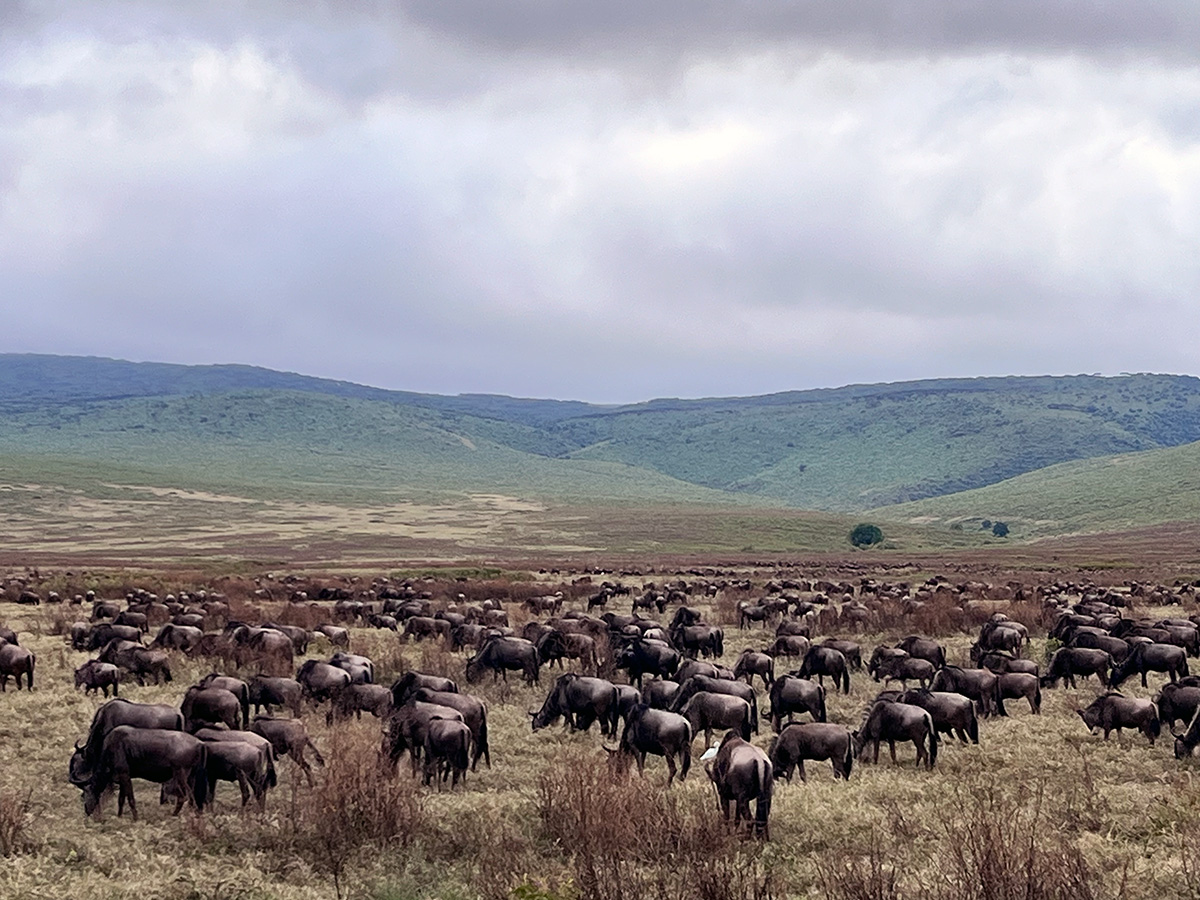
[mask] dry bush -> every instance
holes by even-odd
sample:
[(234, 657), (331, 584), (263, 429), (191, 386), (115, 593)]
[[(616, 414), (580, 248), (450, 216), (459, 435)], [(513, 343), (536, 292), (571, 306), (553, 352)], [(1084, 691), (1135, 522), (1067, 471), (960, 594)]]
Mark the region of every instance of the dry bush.
[(7, 858), (20, 853), (32, 852), (36, 845), (29, 833), (28, 828), (33, 819), (32, 800), (32, 789), (22, 797), (6, 792), (0, 795), (0, 855)]
[(908, 893), (902, 891), (895, 857), (883, 849), (878, 841), (872, 841), (866, 853), (858, 856), (845, 856), (828, 865), (817, 867), (817, 885), (826, 898), (841, 900), (899, 900)]
[(916, 633), (943, 636), (951, 634), (972, 631), (973, 627), (966, 612), (955, 603), (954, 599), (948, 596), (934, 596), (928, 600), (919, 608), (907, 615), (906, 620), (910, 630)]
[(317, 626), (334, 621), (332, 607), (313, 603), (283, 603), (271, 620), (281, 624), (302, 627), (309, 631), (314, 630)]
[(267, 837), (267, 850), (284, 850), (308, 863), (315, 870), (332, 878), (337, 896), (341, 898), (347, 876), (355, 862), (362, 856), (409, 845), (427, 826), (423, 799), (412, 779), (388, 777), (381, 766), (373, 729), (349, 729), (329, 733), (328, 764), (314, 790), (294, 791), (281, 833)]
[(551, 763), (538, 782), (538, 814), (547, 838), (569, 856), (573, 879), (581, 897), (599, 900), (633, 900), (638, 897), (663, 900), (769, 900), (777, 895), (776, 874), (763, 858), (761, 844), (742, 839), (728, 827), (713, 804), (701, 803), (695, 795), (661, 789), (640, 778), (615, 778), (609, 767), (590, 753), (567, 752)]

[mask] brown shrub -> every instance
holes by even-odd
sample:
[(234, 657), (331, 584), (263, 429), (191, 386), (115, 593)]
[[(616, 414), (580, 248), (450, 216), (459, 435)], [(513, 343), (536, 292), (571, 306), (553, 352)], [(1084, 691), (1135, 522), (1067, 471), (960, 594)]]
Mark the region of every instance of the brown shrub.
[(30, 835), (28, 828), (33, 819), (32, 800), (32, 789), (22, 797), (7, 792), (0, 794), (0, 855), (7, 858), (16, 854), (30, 852), (36, 847)]

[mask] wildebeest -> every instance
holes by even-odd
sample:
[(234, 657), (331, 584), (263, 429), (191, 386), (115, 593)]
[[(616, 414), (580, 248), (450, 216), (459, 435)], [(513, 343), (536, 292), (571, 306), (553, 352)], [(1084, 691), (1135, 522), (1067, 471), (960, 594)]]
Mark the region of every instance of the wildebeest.
[(463, 722), (463, 716), (455, 709), (438, 704), (411, 700), (404, 705), (394, 710), (385, 727), (381, 754), (387, 760), (390, 770), (394, 770), (404, 752), (408, 751), (410, 755), (412, 776), (416, 778), (425, 742), (425, 738), (430, 722), (436, 718)]
[(531, 642), (517, 637), (498, 637), (487, 641), (477, 654), (467, 661), (465, 669), (468, 682), (473, 683), (477, 682), (486, 670), (492, 670), (493, 680), (500, 676), (507, 680), (507, 670), (520, 670), (526, 683), (531, 685), (539, 681), (540, 662), (536, 646)]
[(1147, 687), (1147, 675), (1149, 671), (1164, 672), (1168, 674), (1172, 683), (1189, 674), (1186, 652), (1182, 647), (1173, 644), (1159, 643), (1144, 644), (1140, 643), (1133, 647), (1124, 661), (1114, 666), (1109, 675), (1109, 686), (1116, 689), (1131, 675), (1136, 672), (1140, 673), (1142, 686)]
[(614, 667), (627, 670), (630, 682), (641, 688), (643, 676), (647, 674), (663, 678), (672, 678), (681, 662), (680, 653), (665, 643), (653, 640), (635, 639), (617, 653), (614, 660)]
[(191, 732), (202, 723), (208, 724), (217, 723), (225, 724), (231, 729), (237, 729), (240, 721), (241, 706), (237, 696), (222, 688), (191, 686), (186, 692), (181, 704), (181, 711), (184, 716), (186, 729)]
[(1003, 651), (988, 651), (972, 662), (979, 667), (988, 669), (998, 674), (1017, 672), (1040, 676), (1039, 666), (1034, 660), (1014, 657)]
[(341, 669), (349, 674), (351, 683), (358, 684), (370, 684), (375, 683), (374, 672), (374, 662), (366, 656), (349, 653), (339, 650), (334, 652), (328, 660), (328, 664)]
[(849, 668), (858, 671), (862, 669), (861, 647), (857, 642), (836, 638), (827, 638), (822, 641), (820, 646), (831, 648), (840, 652), (845, 658)]
[(980, 717), (1007, 715), (999, 689), (999, 677), (988, 669), (966, 669), (956, 666), (945, 666), (937, 671), (929, 689), (936, 691), (953, 691), (968, 697), (977, 703)]
[(860, 759), (864, 757), (869, 745), (873, 747), (873, 762), (877, 764), (881, 741), (888, 741), (892, 762), (896, 763), (895, 744), (897, 740), (912, 741), (916, 749), (916, 766), (920, 767), (922, 760), (926, 761), (928, 768), (932, 769), (936, 762), (938, 745), (937, 731), (929, 712), (919, 706), (883, 700), (875, 702), (871, 707), (861, 728), (853, 733), (855, 756)]
[(1187, 727), (1183, 733), (1171, 732), (1175, 735), (1174, 750), (1175, 758), (1182, 759), (1193, 755), (1200, 744), (1200, 710), (1191, 717)]
[(687, 681), (691, 676), (699, 674), (715, 678), (734, 680), (734, 676), (732, 670), (719, 664), (692, 659), (684, 659), (679, 664), (672, 679), (680, 684)]
[(1098, 728), (1102, 730), (1104, 739), (1108, 740), (1111, 731), (1116, 730), (1119, 738), (1122, 728), (1136, 728), (1147, 736), (1151, 745), (1160, 734), (1161, 726), (1157, 711), (1152, 701), (1144, 698), (1129, 698), (1116, 691), (1110, 691), (1100, 696), (1086, 709), (1077, 711), (1086, 726), (1093, 732)]
[(823, 687), (823, 677), (827, 675), (833, 679), (835, 691), (839, 688), (848, 694), (850, 690), (849, 666), (846, 657), (837, 649), (827, 646), (818, 646), (811, 648), (802, 662), (800, 669), (793, 673), (799, 677), (810, 678), (815, 675)]
[(749, 705), (751, 712), (751, 728), (754, 733), (758, 733), (758, 720), (759, 716), (756, 693), (752, 688), (741, 682), (696, 675), (691, 677), (681, 686), (672, 703), (672, 711), (680, 712), (694, 694), (704, 691), (718, 694), (731, 695), (745, 700)]
[(1060, 679), (1064, 679), (1069, 687), (1076, 688), (1075, 675), (1086, 677), (1095, 673), (1103, 686), (1107, 687), (1109, 683), (1108, 671), (1112, 661), (1107, 652), (1099, 649), (1075, 647), (1063, 647), (1055, 651), (1048, 665), (1046, 674), (1042, 676), (1041, 683), (1043, 687), (1053, 688)]
[(706, 771), (716, 789), (719, 806), (728, 821), (730, 804), (735, 808), (734, 822), (736, 828), (744, 818), (750, 823), (750, 802), (756, 803), (752, 829), (756, 835), (769, 840), (769, 817), (773, 793), (774, 769), (766, 753), (742, 738), (734, 731), (728, 731), (722, 740), (715, 758), (706, 765)]
[[(208, 752), (207, 768), (209, 792), (206, 803), (213, 804), (217, 780), (237, 783), (241, 791), (243, 808), (248, 802), (252, 794), (261, 810), (265, 809), (266, 791), (276, 786), (277, 780), (274, 762), (274, 751), (269, 741), (252, 732), (207, 728), (196, 731), (195, 736), (206, 743)], [(163, 786), (161, 800), (178, 799), (174, 794), (174, 786), (169, 783)]]
[(98, 650), (114, 640), (123, 640), (132, 642), (140, 645), (142, 633), (137, 627), (132, 626), (114, 625), (105, 621), (94, 625), (88, 635), (84, 649), (88, 651)]
[(768, 751), (776, 775), (786, 778), (790, 783), (793, 771), (797, 770), (802, 781), (806, 780), (804, 760), (824, 761), (830, 760), (836, 777), (849, 780), (853, 765), (852, 733), (845, 726), (822, 722), (789, 724), (776, 736), (772, 738)]
[(763, 710), (763, 716), (771, 719), (776, 733), (781, 730), (783, 716), (787, 715), (788, 723), (792, 722), (795, 713), (809, 712), (815, 722), (826, 722), (826, 712), (825, 691), (823, 687), (810, 680), (791, 675), (785, 675), (776, 679), (772, 685), (769, 694), (771, 707), (770, 711)]
[(974, 702), (968, 697), (956, 692), (946, 691), (933, 691), (925, 689), (910, 689), (898, 695), (899, 702), (921, 707), (930, 713), (936, 730), (940, 733), (957, 737), (963, 743), (979, 743), (978, 719)]
[(242, 713), (242, 729), (249, 728), (250, 689), (247, 683), (237, 678), (216, 673), (211, 673), (200, 680), (197, 685), (202, 688), (219, 688), (227, 691), (237, 697)]
[(1132, 646), (1124, 639), (1107, 634), (1099, 634), (1089, 631), (1079, 631), (1072, 638), (1068, 646), (1103, 650), (1109, 653), (1114, 663), (1124, 662), (1129, 653)]
[(673, 712), (652, 709), (644, 704), (639, 704), (629, 712), (617, 749), (608, 751), (616, 754), (619, 759), (633, 759), (636, 763), (640, 774), (644, 774), (645, 756), (649, 754), (664, 756), (668, 767), (668, 786), (672, 783), (678, 769), (680, 781), (685, 780), (691, 761), (692, 729), (686, 718)]
[(681, 624), (672, 627), (670, 634), (672, 642), (687, 656), (694, 658), (698, 656), (720, 658), (724, 653), (723, 630), (715, 626), (700, 624)]
[(72, 782), (82, 789), (85, 815), (90, 816), (98, 811), (103, 794), (115, 782), (119, 787), (118, 816), (122, 815), (127, 800), (133, 819), (137, 820), (136, 804), (132, 788), (132, 778), (139, 778), (159, 783), (173, 781), (177, 800), (174, 813), (178, 814), (185, 801), (191, 801), (199, 811), (205, 806), (208, 794), (207, 751), (205, 744), (191, 735), (178, 731), (120, 725), (108, 732), (92, 766), (87, 769), (72, 769)]
[(705, 751), (711, 746), (713, 729), (735, 729), (746, 741), (750, 740), (752, 727), (752, 714), (750, 704), (744, 699), (729, 695), (701, 691), (692, 695), (678, 711), (688, 720), (694, 737), (703, 729), (705, 736)]
[(197, 646), (203, 637), (204, 633), (201, 628), (167, 623), (161, 629), (149, 646), (152, 648), (175, 649), (186, 652)]
[(1019, 672), (1010, 672), (998, 675), (1000, 696), (1004, 699), (1012, 699), (1025, 698), (1029, 703), (1032, 714), (1039, 714), (1042, 700), (1041, 694), (1040, 679), (1036, 675)]
[(323, 624), (317, 626), (314, 633), (324, 635), (331, 645), (349, 650), (350, 644), (350, 634), (348, 629), (341, 626), (330, 624)]
[(571, 731), (579, 730), (588, 731), (593, 722), (599, 721), (601, 734), (616, 736), (618, 720), (618, 696), (616, 687), (607, 680), (568, 673), (558, 678), (548, 694), (540, 710), (530, 711), (533, 732), (546, 727), (561, 717), (565, 719), (566, 725)]
[(908, 653), (910, 657), (928, 661), (935, 669), (945, 665), (946, 659), (945, 651), (941, 644), (932, 639), (916, 635), (910, 635), (901, 640), (896, 646)]
[(105, 738), (110, 731), (121, 725), (129, 725), (140, 728), (183, 731), (184, 727), (184, 717), (177, 708), (163, 704), (143, 704), (120, 698), (106, 702), (98, 708), (93, 716), (84, 746), (77, 744), (71, 760), (71, 775), (73, 784), (94, 768)]
[(769, 690), (775, 678), (774, 673), (774, 659), (767, 653), (747, 649), (742, 652), (734, 666), (734, 678), (745, 678), (747, 684), (752, 685), (752, 680), (755, 675), (759, 676), (763, 682), (765, 689)]
[(270, 741), (277, 757), (290, 756), (295, 764), (304, 770), (310, 788), (313, 784), (311, 768), (305, 759), (304, 753), (305, 749), (311, 749), (318, 766), (324, 766), (325, 762), (317, 747), (312, 741), (302, 720), (298, 719), (279, 719), (268, 716), (257, 715), (252, 722), (250, 730)]
[(335, 693), (352, 682), (352, 675), (343, 668), (318, 660), (307, 660), (297, 671), (296, 680), (301, 684), (303, 696), (315, 704), (331, 699)]
[(875, 681), (899, 681), (906, 686), (908, 680), (917, 680), (923, 687), (927, 687), (934, 677), (936, 667), (927, 660), (906, 655), (901, 657), (893, 656), (885, 656), (871, 661), (872, 675)]
[(117, 666), (97, 660), (89, 660), (75, 670), (74, 676), (76, 689), (83, 686), (86, 694), (101, 690), (107, 699), (110, 685), (114, 696), (118, 696), (118, 689), (120, 678), (120, 670)]
[(169, 657), (166, 651), (159, 649), (148, 649), (136, 643), (115, 638), (105, 646), (99, 657), (101, 661), (112, 663), (133, 674), (139, 685), (144, 685), (146, 677), (153, 676), (156, 686), (161, 681), (167, 683), (172, 681)]
[(642, 701), (653, 708), (664, 709), (671, 709), (681, 684), (675, 680), (656, 678), (644, 684), (644, 688), (641, 694)]
[(1167, 683), (1154, 699), (1159, 712), (1160, 719), (1173, 733), (1175, 721), (1180, 720), (1187, 724), (1191, 722), (1197, 709), (1200, 709), (1200, 686), (1185, 686), (1178, 683)]
[(473, 695), (455, 692), (437, 691), (427, 688), (419, 688), (412, 694), (410, 699), (422, 702), (442, 705), (458, 711), (472, 733), (473, 745), (471, 764), (472, 771), (476, 770), (479, 759), (484, 758), (487, 766), (491, 768), (488, 732), (488, 711), (485, 701)]
[(33, 685), (33, 681), (36, 658), (32, 652), (15, 644), (5, 642), (0, 645), (0, 691), (6, 691), (7, 680), (11, 676), (15, 678), (16, 686), (19, 691), (22, 686), (22, 677), (25, 677), (26, 686), (31, 692)]
[(391, 687), (394, 706), (398, 708), (406, 703), (419, 689), (423, 688), (446, 693), (458, 693), (458, 686), (453, 680), (442, 676), (424, 673), (414, 670), (410, 670), (396, 680)]
[(556, 661), (561, 669), (563, 658), (578, 659), (584, 672), (596, 672), (599, 668), (599, 659), (594, 640), (591, 636), (580, 633), (566, 633), (556, 630), (551, 630), (540, 637), (536, 642), (540, 663), (545, 665)]
[(326, 715), (327, 726), (337, 719), (346, 719), (352, 715), (361, 720), (361, 712), (366, 711), (378, 718), (384, 718), (389, 715), (393, 705), (392, 694), (386, 686), (374, 684), (347, 684), (333, 694), (329, 710)]
[(289, 677), (254, 675), (248, 684), (248, 699), (257, 715), (264, 706), (270, 714), (272, 706), (288, 708), (294, 717), (300, 717), (303, 692), (303, 686), (296, 680)]
[(470, 730), (464, 722), (434, 716), (428, 723), (425, 733), (423, 749), (424, 755), (424, 782), (427, 786), (432, 778), (436, 778), (439, 792), (442, 784), (452, 772), (453, 776), (451, 787), (456, 787), (460, 779), (465, 780), (469, 762)]

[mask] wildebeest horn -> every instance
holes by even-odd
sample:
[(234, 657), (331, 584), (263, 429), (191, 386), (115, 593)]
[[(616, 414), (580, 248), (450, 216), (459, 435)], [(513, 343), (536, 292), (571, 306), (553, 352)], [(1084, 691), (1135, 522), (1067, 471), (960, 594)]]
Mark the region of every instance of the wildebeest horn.
[(77, 740), (74, 745), (74, 751), (78, 751), (82, 749), (81, 745)]
[(533, 717), (537, 716), (539, 711), (537, 710), (527, 710), (527, 714)]

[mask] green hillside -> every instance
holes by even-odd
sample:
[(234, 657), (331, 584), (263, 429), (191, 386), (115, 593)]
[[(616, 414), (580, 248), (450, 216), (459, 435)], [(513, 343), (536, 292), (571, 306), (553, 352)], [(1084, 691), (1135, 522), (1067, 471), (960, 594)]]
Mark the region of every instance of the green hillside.
[(1012, 538), (1023, 539), (1054, 535), (1125, 530), (1180, 521), (1200, 520), (1200, 442), (1171, 448), (1059, 464), (980, 489), (874, 510), (873, 514), (890, 520), (969, 532), (979, 530), (982, 520), (1006, 522)]
[(1164, 375), (978, 378), (854, 386), (752, 397), (691, 400), (663, 399), (623, 406), (479, 395), (441, 396), (387, 390), (246, 366), (188, 366), (52, 356), (0, 355), (0, 452), (80, 460), (95, 459), (196, 478), (275, 490), (319, 489), (419, 492), (499, 490), (515, 495), (588, 501), (635, 498), (651, 502), (769, 505), (848, 512), (961, 493), (1066, 462), (1178, 446), (1200, 439), (1200, 378)]

